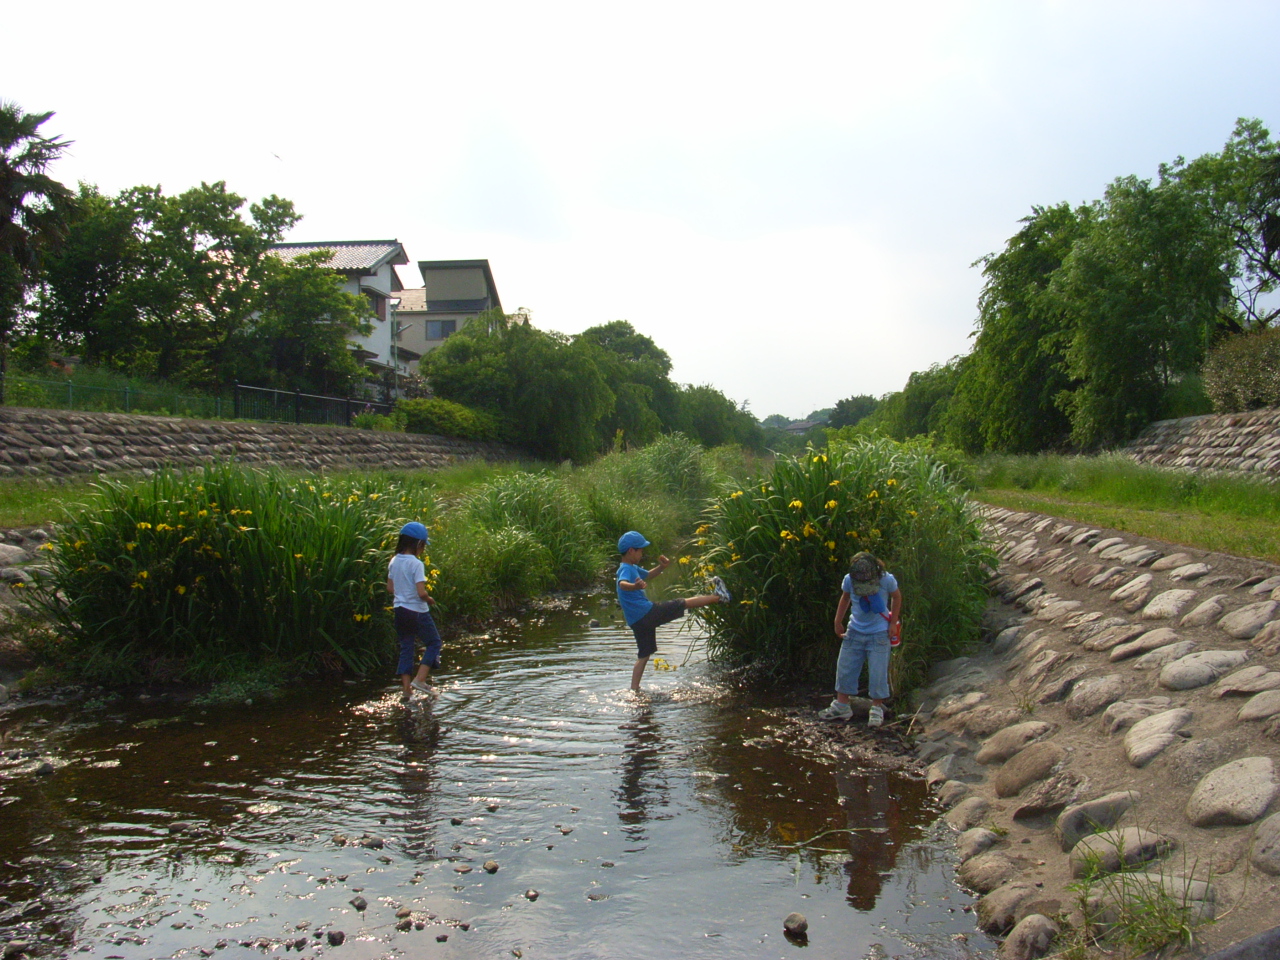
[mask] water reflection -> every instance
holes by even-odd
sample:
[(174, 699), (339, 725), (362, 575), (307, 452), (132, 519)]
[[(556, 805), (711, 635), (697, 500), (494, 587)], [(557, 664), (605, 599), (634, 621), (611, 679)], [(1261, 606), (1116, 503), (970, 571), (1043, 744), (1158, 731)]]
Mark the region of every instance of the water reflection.
[(623, 744), (620, 783), (617, 793), (619, 804), (618, 816), (624, 833), (633, 844), (646, 840), (645, 823), (654, 817), (650, 806), (666, 807), (669, 799), (669, 788), (666, 776), (663, 772), (661, 755), (663, 744), (659, 726), (650, 703), (643, 703), (636, 708), (634, 717), (619, 726), (619, 730), (626, 738)]
[[(875, 906), (885, 879), (896, 863), (898, 854), (908, 835), (904, 828), (900, 796), (902, 783), (892, 783), (890, 775), (885, 771), (860, 772), (836, 770), (835, 782), (845, 814), (849, 859), (843, 868), (848, 879), (847, 902), (857, 910), (870, 911)], [(895, 775), (892, 780), (903, 781), (902, 777)]]

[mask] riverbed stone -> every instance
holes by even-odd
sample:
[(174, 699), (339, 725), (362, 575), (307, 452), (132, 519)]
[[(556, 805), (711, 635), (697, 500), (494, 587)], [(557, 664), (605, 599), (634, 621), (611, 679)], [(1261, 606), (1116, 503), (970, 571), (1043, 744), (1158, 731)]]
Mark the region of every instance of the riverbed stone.
[(1018, 707), (1010, 707), (981, 706), (959, 717), (963, 724), (963, 731), (968, 736), (980, 739), (989, 737), (1017, 722), (1025, 714)]
[(965, 798), (944, 816), (947, 823), (955, 830), (963, 832), (983, 822), (986, 818), (990, 810), (989, 802), (984, 798), (976, 795)]
[(998, 950), (998, 956), (1003, 960), (1038, 960), (1049, 953), (1060, 932), (1058, 925), (1046, 916), (1037, 913), (1024, 916), (1014, 927)]
[(927, 769), (925, 777), (927, 785), (931, 790), (939, 787), (951, 778), (951, 774), (956, 767), (958, 760), (955, 754), (949, 754), (932, 763)]
[(979, 927), (989, 934), (1000, 936), (1008, 932), (1028, 911), (1024, 907), (1038, 896), (1039, 890), (1033, 883), (1014, 881), (995, 888), (977, 901), (975, 908)]
[(1104, 731), (1110, 735), (1114, 735), (1125, 732), (1141, 720), (1164, 711), (1170, 707), (1171, 699), (1165, 696), (1149, 697), (1115, 702), (1104, 711), (1102, 723)]
[(1116, 546), (1124, 543), (1123, 538), (1114, 536), (1101, 539), (1094, 543), (1088, 551), (1092, 554), (1100, 554), (1104, 551)]
[(1092, 589), (1109, 591), (1124, 585), (1133, 579), (1133, 574), (1128, 568), (1121, 566), (1113, 566), (1104, 570), (1088, 582), (1087, 586)]
[(1147, 631), (1135, 639), (1117, 646), (1110, 651), (1109, 658), (1113, 663), (1136, 656), (1169, 644), (1178, 642), (1179, 636), (1172, 628), (1163, 627)]
[(9, 566), (28, 562), (33, 558), (27, 551), (18, 546), (0, 543), (0, 566)]
[(1003, 798), (1016, 796), (1031, 784), (1045, 779), (1050, 773), (1067, 755), (1065, 749), (1055, 743), (1047, 741), (1041, 741), (1029, 745), (1007, 760), (995, 778), (993, 785), (997, 796)]
[(1011, 813), (1013, 820), (1020, 820), (1039, 817), (1049, 814), (1055, 814), (1077, 799), (1089, 786), (1088, 778), (1060, 764), (1049, 777), (1031, 786), (1020, 795), (1020, 803)]
[(1109, 650), (1119, 645), (1129, 642), (1147, 632), (1149, 628), (1145, 625), (1124, 623), (1108, 628), (1086, 641), (1083, 645), (1086, 650), (1098, 652)]
[(1215, 686), (1213, 692), (1215, 696), (1220, 697), (1235, 695), (1253, 695), (1261, 692), (1280, 689), (1280, 671), (1275, 671), (1261, 665), (1252, 665), (1235, 671), (1222, 677)]
[(1104, 570), (1104, 565), (1096, 563), (1082, 563), (1073, 570), (1068, 578), (1073, 585), (1082, 586), (1088, 581), (1092, 579)]
[(808, 921), (804, 914), (797, 912), (792, 912), (785, 917), (783, 923), (784, 931), (793, 936), (799, 937), (807, 934), (808, 926)]
[(1178, 739), (1178, 732), (1193, 719), (1192, 711), (1185, 708), (1173, 708), (1147, 717), (1135, 723), (1125, 736), (1124, 745), (1126, 756), (1131, 765), (1141, 768)]
[(1271, 875), (1280, 875), (1280, 811), (1264, 819), (1255, 833), (1251, 855), (1251, 863), (1260, 870)]
[(998, 656), (1006, 652), (1015, 642), (1023, 629), (1022, 625), (1017, 625), (1006, 628), (998, 633), (991, 647), (992, 653)]
[(1196, 826), (1244, 825), (1254, 822), (1264, 815), (1277, 791), (1274, 761), (1269, 757), (1246, 757), (1223, 765), (1205, 776), (1193, 792), (1186, 806), (1186, 818)]
[(1128, 612), (1135, 612), (1144, 606), (1150, 594), (1153, 577), (1150, 573), (1145, 573), (1113, 591), (1110, 595), (1111, 601), (1121, 604)]
[(1280, 713), (1280, 690), (1269, 690), (1258, 694), (1252, 697), (1246, 702), (1237, 715), (1237, 719), (1241, 721), (1256, 721), (1265, 720)]
[(1158, 680), (1159, 685), (1169, 690), (1191, 690), (1207, 685), (1248, 660), (1250, 656), (1250, 651), (1208, 650), (1195, 652), (1170, 663), (1161, 669)]
[(1200, 578), (1210, 573), (1212, 569), (1208, 564), (1201, 562), (1193, 562), (1174, 569), (1169, 572), (1168, 576), (1170, 580), (1179, 581), (1192, 581)]
[(1175, 553), (1165, 556), (1151, 564), (1150, 570), (1160, 572), (1176, 569), (1194, 561), (1194, 558), (1184, 552), (1175, 552)]
[(1077, 682), (1065, 702), (1064, 707), (1067, 714), (1072, 720), (1081, 720), (1093, 715), (1115, 702), (1123, 698), (1128, 688), (1128, 680), (1119, 674), (1113, 674), (1084, 679)]
[(1104, 796), (1068, 807), (1060, 814), (1055, 823), (1055, 832), (1063, 852), (1069, 852), (1084, 837), (1111, 829), (1127, 811), (1135, 807), (1140, 800), (1140, 793), (1129, 790), (1110, 793)]
[(1015, 755), (1029, 744), (1052, 733), (1053, 725), (1042, 721), (1027, 721), (1004, 728), (986, 741), (975, 756), (977, 762), (984, 765), (1004, 762)]
[(1163, 592), (1154, 597), (1141, 611), (1138, 617), (1142, 620), (1154, 620), (1169, 619), (1179, 615), (1182, 611), (1197, 595), (1197, 591), (1186, 589), (1172, 589)]
[(956, 840), (957, 850), (961, 863), (983, 852), (999, 843), (1001, 837), (992, 831), (982, 827), (972, 827), (961, 834)]
[(1193, 652), (1198, 645), (1194, 640), (1182, 640), (1154, 650), (1135, 658), (1129, 662), (1131, 669), (1138, 671), (1148, 671), (1161, 669), (1166, 665)]
[(1274, 576), (1263, 579), (1259, 577), (1254, 579), (1251, 583), (1247, 580), (1244, 582), (1250, 585), (1249, 593), (1252, 595), (1263, 595), (1271, 593), (1273, 590), (1280, 586), (1280, 576)]
[(1124, 868), (1151, 861), (1164, 856), (1174, 848), (1173, 841), (1153, 831), (1137, 826), (1106, 831), (1082, 838), (1072, 849), (1069, 859), (1072, 875), (1076, 879), (1099, 873), (1114, 873)]
[(1228, 635), (1236, 639), (1244, 640), (1252, 638), (1268, 623), (1276, 618), (1277, 611), (1280, 611), (1280, 603), (1268, 600), (1249, 604), (1225, 616), (1217, 623)]
[(988, 693), (980, 691), (972, 691), (965, 694), (948, 696), (938, 703), (932, 712), (931, 720), (939, 721), (972, 709), (988, 698)]
[(1280, 619), (1267, 624), (1250, 640), (1250, 646), (1263, 656), (1272, 657), (1280, 654)]
[(938, 801), (945, 808), (952, 808), (965, 799), (971, 792), (969, 785), (961, 781), (955, 780), (948, 780), (938, 789)]
[(988, 893), (1006, 883), (1018, 874), (1023, 867), (1001, 850), (990, 850), (963, 862), (957, 870), (957, 877), (967, 887), (981, 894)]
[(1158, 550), (1144, 546), (1137, 546), (1118, 555), (1116, 559), (1124, 563), (1139, 566), (1146, 566), (1161, 558), (1163, 554)]
[(1180, 625), (1186, 627), (1205, 626), (1218, 620), (1223, 614), (1230, 598), (1226, 595), (1220, 594), (1211, 597), (1203, 601), (1181, 619)]
[(1206, 774), (1226, 761), (1233, 754), (1233, 749), (1227, 742), (1209, 737), (1186, 740), (1170, 748), (1164, 768), (1164, 774), (1173, 785), (1192, 788), (1201, 781)]

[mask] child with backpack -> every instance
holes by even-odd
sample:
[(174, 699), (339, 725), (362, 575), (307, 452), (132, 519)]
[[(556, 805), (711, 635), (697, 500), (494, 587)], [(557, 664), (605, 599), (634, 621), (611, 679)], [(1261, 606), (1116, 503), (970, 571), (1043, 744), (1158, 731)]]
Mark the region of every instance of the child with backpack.
[[(868, 718), (868, 727), (879, 727), (885, 718), (884, 703), (890, 695), (888, 672), (892, 636), (899, 634), (902, 596), (896, 579), (873, 554), (864, 551), (855, 555), (841, 585), (841, 594), (834, 621), (835, 634), (843, 640), (837, 663), (836, 698), (818, 716), (824, 720), (849, 720), (852, 715), (849, 696), (857, 694), (864, 661), (868, 671), (868, 693), (873, 703)], [(849, 617), (846, 627), (844, 619), (847, 612)]]

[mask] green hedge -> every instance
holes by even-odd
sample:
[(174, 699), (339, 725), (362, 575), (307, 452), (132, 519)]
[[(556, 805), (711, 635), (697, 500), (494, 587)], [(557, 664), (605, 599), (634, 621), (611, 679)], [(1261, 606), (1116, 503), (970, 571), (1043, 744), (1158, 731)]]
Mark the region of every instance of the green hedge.
[(475, 410), (454, 402), (437, 398), (400, 399), (396, 405), (396, 412), (405, 414), (407, 432), (439, 435), (470, 440), (497, 441), (510, 439), (510, 431), (500, 418), (486, 412)]
[(1206, 359), (1202, 370), (1203, 386), (1217, 412), (1237, 412), (1271, 406), (1280, 406), (1280, 328), (1229, 337), (1213, 348)]

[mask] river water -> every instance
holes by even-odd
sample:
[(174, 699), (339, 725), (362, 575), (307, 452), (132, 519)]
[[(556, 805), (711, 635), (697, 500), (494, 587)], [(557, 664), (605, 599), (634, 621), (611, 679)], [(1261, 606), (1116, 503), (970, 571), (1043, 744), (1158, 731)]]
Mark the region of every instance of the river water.
[[(622, 958), (989, 957), (994, 945), (974, 927), (968, 896), (953, 883), (954, 847), (923, 784), (886, 766), (837, 761), (797, 718), (795, 706), (726, 682), (704, 663), (699, 637), (679, 621), (659, 631), (659, 655), (669, 668), (646, 673), (647, 697), (636, 699), (626, 689), (636, 648), (608, 599), (576, 595), (447, 647), (438, 702), (402, 705), (394, 684), (325, 682), (274, 703), (208, 711), (164, 697), (19, 703), (0, 714), (0, 938), (27, 938), (46, 956), (125, 958), (228, 956)], [(810, 920), (807, 944), (786, 939), (781, 921), (794, 910)]]

